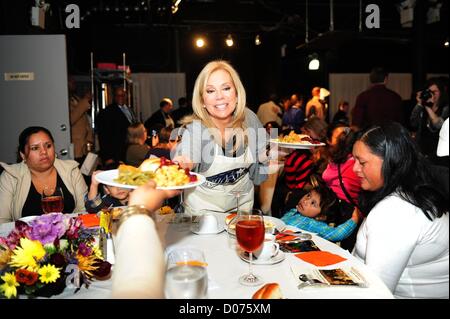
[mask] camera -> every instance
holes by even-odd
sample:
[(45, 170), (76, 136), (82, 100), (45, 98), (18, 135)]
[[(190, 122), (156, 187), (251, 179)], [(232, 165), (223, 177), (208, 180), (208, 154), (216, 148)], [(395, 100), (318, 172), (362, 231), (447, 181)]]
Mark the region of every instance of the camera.
[(424, 105), (425, 106), (429, 106), (430, 104), (430, 102), (426, 102), (433, 97), (433, 93), (430, 89), (426, 89), (421, 92), (420, 93), (419, 97), (422, 102)]

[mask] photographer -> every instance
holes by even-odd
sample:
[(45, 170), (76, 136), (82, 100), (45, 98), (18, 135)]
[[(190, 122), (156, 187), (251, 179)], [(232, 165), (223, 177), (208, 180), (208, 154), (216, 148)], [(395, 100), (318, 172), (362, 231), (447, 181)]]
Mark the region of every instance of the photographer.
[(439, 160), (435, 153), (439, 137), (439, 131), (445, 119), (448, 118), (449, 113), (448, 100), (448, 95), (441, 80), (437, 78), (430, 78), (427, 82), (426, 89), (416, 93), (417, 104), (412, 111), (410, 118), (410, 122), (411, 126), (415, 132), (415, 138), (423, 154), (427, 156), (430, 160), (436, 164), (439, 164)]

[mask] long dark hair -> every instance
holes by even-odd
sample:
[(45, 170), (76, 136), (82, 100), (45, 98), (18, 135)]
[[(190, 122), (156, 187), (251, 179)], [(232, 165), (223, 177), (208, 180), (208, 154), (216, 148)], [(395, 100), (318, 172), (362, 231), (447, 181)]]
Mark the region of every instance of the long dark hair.
[(43, 132), (48, 135), (48, 136), (54, 144), (54, 139), (50, 131), (47, 129), (43, 127), (37, 126), (26, 127), (20, 134), (19, 137), (19, 141), (17, 157), (17, 161), (19, 162), (22, 160), (20, 156), (20, 153), (24, 153), (25, 151), (25, 147), (29, 140), (30, 136), (39, 132)]
[(441, 116), (444, 107), (447, 106), (449, 102), (447, 89), (445, 87), (444, 83), (442, 79), (437, 77), (435, 77), (427, 80), (426, 88), (428, 88), (432, 85), (436, 85), (438, 88), (440, 92), (440, 96), (438, 102), (437, 100), (438, 109), (436, 113)]
[(336, 145), (330, 146), (329, 149), (330, 162), (337, 164), (342, 164), (346, 162), (348, 158), (349, 154), (352, 154), (352, 149), (356, 138), (356, 134), (349, 126), (339, 124), (333, 128), (330, 132), (330, 139), (332, 134), (332, 133), (336, 128), (340, 127), (344, 127), (343, 132), (338, 135)]
[(384, 181), (382, 188), (374, 192), (364, 191), (360, 192), (360, 208), (363, 213), (368, 214), (375, 205), (389, 195), (397, 192), (402, 199), (421, 209), (428, 219), (438, 218), (448, 211), (447, 204), (445, 196), (437, 186), (431, 175), (430, 164), (420, 153), (416, 144), (410, 136), (408, 131), (398, 123), (391, 122), (378, 126), (373, 126), (359, 133), (356, 140), (365, 144), (373, 154), (383, 159), (382, 174)]

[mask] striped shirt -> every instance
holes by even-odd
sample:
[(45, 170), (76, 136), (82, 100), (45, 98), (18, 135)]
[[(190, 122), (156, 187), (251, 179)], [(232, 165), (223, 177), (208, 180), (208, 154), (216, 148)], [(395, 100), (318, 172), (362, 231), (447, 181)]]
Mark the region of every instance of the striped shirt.
[(293, 189), (302, 188), (309, 183), (310, 179), (310, 175), (313, 169), (313, 163), (311, 159), (311, 153), (307, 150), (295, 150), (286, 157), (284, 166), (285, 182), (288, 188)]
[(298, 228), (311, 232), (316, 233), (321, 237), (325, 239), (333, 242), (337, 242), (342, 240), (348, 237), (355, 229), (357, 225), (352, 219), (349, 219), (345, 222), (335, 227), (330, 226), (324, 222), (318, 221), (312, 218), (304, 216), (294, 208), (286, 212), (286, 213), (281, 219), (288, 225), (294, 226)]

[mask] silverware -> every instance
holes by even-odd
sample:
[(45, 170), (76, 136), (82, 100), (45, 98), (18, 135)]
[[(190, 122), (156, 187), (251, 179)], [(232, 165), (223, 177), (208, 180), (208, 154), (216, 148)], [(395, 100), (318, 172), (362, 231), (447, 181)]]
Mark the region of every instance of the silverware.
[(322, 282), (319, 280), (315, 278), (312, 278), (305, 274), (301, 274), (300, 273), (299, 278), (301, 282), (297, 287), (299, 289), (304, 288), (310, 286), (316, 286), (327, 285), (327, 284)]
[[(290, 236), (294, 236), (298, 238), (294, 239), (292, 240), (294, 241), (303, 241), (312, 239), (312, 235), (307, 233), (304, 233), (300, 231), (290, 232), (280, 231), (276, 229), (275, 230), (273, 234), (276, 235), (280, 234), (283, 235)], [(281, 238), (280, 238), (281, 240), (283, 239)]]

